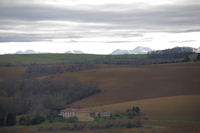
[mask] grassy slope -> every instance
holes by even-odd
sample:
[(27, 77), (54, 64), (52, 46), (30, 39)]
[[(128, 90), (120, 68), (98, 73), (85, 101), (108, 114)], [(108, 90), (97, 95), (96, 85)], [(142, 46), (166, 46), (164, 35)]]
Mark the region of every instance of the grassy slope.
[(127, 59), (141, 58), (145, 58), (148, 56), (146, 55), (111, 55), (113, 56), (107, 55), (101, 55), (83, 54), (28, 54), (26, 55), (0, 55), (0, 63), (4, 63), (19, 64), (31, 64), (35, 63), (40, 64), (46, 64), (63, 63), (72, 63), (81, 62), (85, 62), (87, 61), (92, 62), (99, 59), (105, 59), (105, 58), (113, 60), (118, 59), (129, 58)]
[(189, 95), (185, 96), (174, 96), (168, 97), (156, 98), (141, 100), (132, 101), (121, 103), (107, 105), (101, 106), (99, 106), (87, 108), (84, 109), (99, 110), (109, 110), (113, 112), (124, 112), (127, 108), (131, 108), (133, 106), (138, 106), (140, 107), (142, 111), (142, 115), (147, 117), (150, 118), (160, 119), (169, 120), (200, 120), (200, 114), (199, 116), (200, 108), (200, 95)]
[(89, 59), (93, 60), (91, 59), (96, 58), (98, 57), (94, 55), (83, 55), (79, 54), (81, 55), (76, 54), (78, 55), (68, 54), (29, 54), (25, 55), (1, 55), (0, 58), (0, 62), (10, 63), (14, 64), (18, 63), (25, 64), (37, 63), (40, 64), (57, 63), (62, 63), (66, 62), (64, 63), (73, 62), (74, 60), (78, 60), (77, 61), (82, 59), (83, 58)]
[(77, 106), (92, 106), (109, 104), (142, 99), (147, 98), (151, 98), (169, 96), (183, 95), (194, 94), (200, 94), (199, 84), (200, 80), (199, 76), (200, 74), (200, 63), (183, 63), (181, 64), (173, 64), (155, 65), (135, 67), (128, 67), (110, 68), (95, 70), (84, 71), (65, 74), (58, 74), (54, 77), (59, 77), (72, 76), (77, 78), (83, 81), (94, 81), (98, 83), (102, 91), (101, 93), (92, 96), (77, 102), (72, 105)]

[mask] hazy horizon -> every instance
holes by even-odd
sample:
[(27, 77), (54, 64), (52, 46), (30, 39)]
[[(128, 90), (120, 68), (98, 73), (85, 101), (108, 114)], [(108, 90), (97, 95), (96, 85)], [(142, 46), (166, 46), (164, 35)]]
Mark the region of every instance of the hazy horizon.
[[(69, 54), (89, 54), (104, 55), (109, 55), (113, 53), (113, 52), (118, 50), (127, 51), (133, 50), (138, 47), (140, 47), (142, 46), (138, 46), (133, 49), (116, 49), (112, 51), (109, 53), (104, 54), (100, 53), (101, 54), (97, 53), (88, 53), (80, 50), (72, 49), (74, 50), (69, 50), (62, 52), (63, 51), (58, 52), (44, 51), (46, 52), (36, 51), (32, 49), (20, 50), (18, 50), (12, 53), (5, 53), (1, 54), (0, 52), (0, 55), (9, 54), (66, 54), (64, 53)], [(166, 50), (164, 49), (151, 49), (150, 47), (141, 47), (143, 48), (149, 48), (153, 51), (160, 50)], [(200, 49), (200, 47), (195, 48), (198, 50), (196, 51), (200, 51), (197, 49)], [(165, 48), (168, 49), (172, 49), (170, 48)], [(186, 47), (188, 46), (184, 46), (182, 47)], [(195, 47), (190, 47), (193, 48)], [(32, 52), (30, 53), (27, 52)], [(178, 47), (177, 45), (176, 47)], [(174, 46), (173, 48), (175, 48)]]

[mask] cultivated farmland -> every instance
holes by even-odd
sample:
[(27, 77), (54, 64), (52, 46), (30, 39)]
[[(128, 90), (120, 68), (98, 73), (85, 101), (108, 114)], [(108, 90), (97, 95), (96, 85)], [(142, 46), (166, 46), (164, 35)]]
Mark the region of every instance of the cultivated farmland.
[(149, 98), (161, 97), (170, 96), (176, 96), (192, 94), (200, 94), (199, 84), (200, 80), (199, 76), (200, 74), (200, 63), (179, 63), (175, 64), (151, 65), (146, 66), (134, 67), (128, 67), (110, 68), (95, 70), (84, 71), (65, 74), (58, 74), (54, 77), (62, 77), (71, 76), (77, 78), (82, 81), (94, 81), (99, 85), (101, 89), (100, 93), (89, 97), (73, 104), (75, 106), (79, 106), (84, 107), (100, 105), (110, 104), (129, 101), (135, 100), (139, 100)]

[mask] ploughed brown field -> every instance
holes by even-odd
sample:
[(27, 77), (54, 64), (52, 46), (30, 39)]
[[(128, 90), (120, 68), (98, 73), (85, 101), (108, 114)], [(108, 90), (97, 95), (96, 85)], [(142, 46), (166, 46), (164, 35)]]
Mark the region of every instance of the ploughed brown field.
[(73, 104), (73, 106), (87, 107), (90, 106), (103, 105), (116, 103), (143, 99), (160, 97), (175, 96), (187, 95), (192, 94), (200, 94), (200, 77), (199, 79), (200, 71), (200, 63), (189, 63), (173, 64), (153, 65), (133, 67), (117, 67), (86, 71), (69, 73), (63, 74), (58, 74), (54, 77), (61, 77), (70, 76), (75, 77), (83, 81), (93, 81), (98, 83), (101, 90), (101, 92), (97, 94), (84, 99)]
[(188, 121), (195, 120), (200, 120), (200, 114), (199, 116), (200, 108), (200, 95), (186, 95), (184, 96), (172, 96), (168, 97), (156, 98), (141, 100), (132, 101), (114, 104), (100, 106), (85, 108), (87, 110), (95, 110), (93, 111), (102, 110), (109, 110), (114, 113), (125, 112), (127, 108), (131, 108), (133, 106), (139, 106), (142, 111), (141, 113), (142, 117), (158, 119), (159, 120), (184, 120)]
[(0, 69), (0, 81), (6, 80), (9, 79), (20, 79), (24, 78), (24, 74), (26, 69), (26, 67), (22, 66), (17, 66), (19, 67), (14, 66), (10, 67), (1, 66)]

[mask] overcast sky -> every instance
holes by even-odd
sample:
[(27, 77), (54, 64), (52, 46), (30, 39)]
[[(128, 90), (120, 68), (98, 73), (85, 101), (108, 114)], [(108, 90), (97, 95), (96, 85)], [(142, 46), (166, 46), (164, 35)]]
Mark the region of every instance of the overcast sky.
[(131, 50), (138, 46), (149, 47), (153, 49), (162, 49), (180, 46), (200, 47), (200, 0), (0, 0), (0, 54), (9, 53), (13, 53), (19, 50), (24, 51), (30, 49), (42, 52), (65, 52), (69, 50), (80, 50), (86, 53), (104, 54), (108, 54), (117, 49), (122, 49)]

